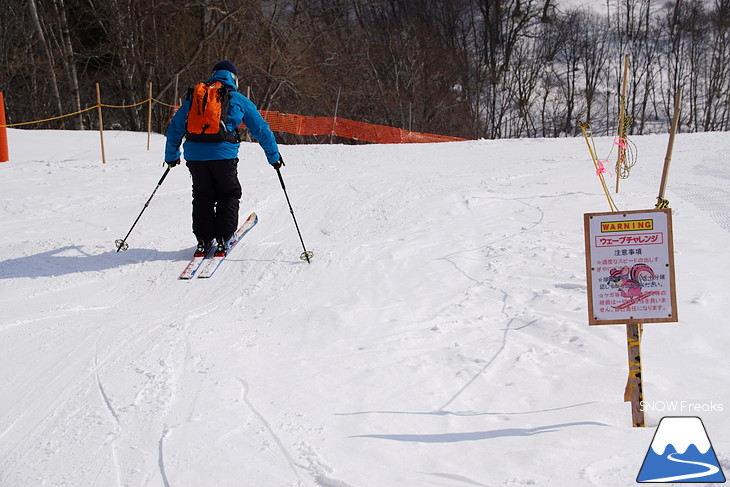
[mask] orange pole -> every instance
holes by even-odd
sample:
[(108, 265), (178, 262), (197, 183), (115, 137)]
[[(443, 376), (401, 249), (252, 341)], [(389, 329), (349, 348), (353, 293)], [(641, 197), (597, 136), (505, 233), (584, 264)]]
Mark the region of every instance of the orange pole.
[(0, 162), (9, 162), (9, 155), (8, 148), (6, 124), (5, 109), (3, 93), (0, 90)]

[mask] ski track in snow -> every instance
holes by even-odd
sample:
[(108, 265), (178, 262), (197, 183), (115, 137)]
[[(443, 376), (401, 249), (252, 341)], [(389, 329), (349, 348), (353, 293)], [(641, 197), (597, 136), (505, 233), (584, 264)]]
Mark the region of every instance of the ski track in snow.
[[(0, 181), (22, 180), (36, 189), (5, 183), (0, 215), (7, 224), (0, 267), (0, 302), (7, 312), (0, 326), (0, 370), (0, 485), (136, 485), (172, 487), (183, 485), (256, 485), (296, 487), (337, 487), (457, 485), (631, 485), (649, 440), (631, 429), (622, 396), (625, 373), (625, 335), (614, 326), (590, 331), (586, 325), (582, 214), (606, 209), (582, 141), (498, 141), (402, 146), (304, 146), (283, 148), (290, 163), (283, 173), (307, 247), (316, 253), (311, 265), (299, 261), (299, 242), (280, 187), (255, 144), (243, 144), (240, 171), (244, 189), (242, 214), (255, 209), (261, 219), (210, 280), (176, 281), (192, 250), (189, 216), (190, 180), (183, 168), (172, 173), (129, 238), (130, 250), (116, 253), (112, 241), (123, 235), (157, 180), (163, 138), (155, 138), (157, 154), (135, 149), (140, 134), (110, 133), (108, 152), (121, 155), (103, 167), (91, 159), (98, 136), (82, 133), (72, 148), (57, 142), (58, 155), (30, 143), (32, 132), (10, 131), (14, 147), (25, 147), (25, 160), (0, 167)], [(730, 224), (727, 192), (718, 186), (728, 173), (712, 164), (717, 154), (709, 153), (695, 166), (682, 165), (682, 149), (675, 166), (682, 176), (668, 186), (680, 228), (688, 219), (717, 225), (716, 238), (726, 240)], [(658, 163), (637, 167), (618, 198), (623, 208), (651, 204)], [(653, 369), (646, 388), (679, 380), (691, 367), (676, 357)], [(715, 286), (698, 287), (694, 309), (683, 301), (682, 315), (713, 313)], [(703, 276), (702, 241), (691, 240), (694, 250), (683, 255), (692, 273)], [(642, 156), (661, 162), (663, 142), (647, 136)], [(707, 360), (719, 359), (728, 340), (716, 337), (717, 349), (705, 346)], [(693, 145), (693, 156), (711, 134), (679, 139)], [(66, 134), (38, 132), (59, 141)], [(712, 266), (729, 264), (721, 254)], [(522, 451), (518, 461), (504, 452)], [(692, 393), (703, 398), (700, 381)], [(684, 229), (679, 240), (695, 238)], [(585, 447), (604, 437), (597, 449)]]
[(722, 188), (693, 185), (689, 185), (679, 184), (672, 191), (682, 198), (696, 206), (713, 219), (719, 226), (730, 232), (730, 193)]

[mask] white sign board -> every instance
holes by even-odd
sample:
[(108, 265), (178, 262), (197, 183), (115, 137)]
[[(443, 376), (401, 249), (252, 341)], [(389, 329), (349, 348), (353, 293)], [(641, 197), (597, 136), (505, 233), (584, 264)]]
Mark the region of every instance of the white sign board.
[(589, 325), (609, 324), (633, 324), (657, 322), (677, 322), (677, 318), (674, 271), (671, 209), (585, 214), (584, 221), (586, 244), (586, 262), (588, 286)]

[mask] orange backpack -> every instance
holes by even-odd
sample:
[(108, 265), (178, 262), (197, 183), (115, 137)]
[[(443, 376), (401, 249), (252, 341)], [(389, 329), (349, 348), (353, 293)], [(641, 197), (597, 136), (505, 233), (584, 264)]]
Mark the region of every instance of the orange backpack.
[(191, 100), (191, 104), (186, 124), (186, 136), (187, 140), (199, 142), (220, 142), (225, 141), (238, 142), (237, 130), (232, 132), (227, 129), (226, 124), (227, 116), (230, 103), (231, 94), (222, 83), (216, 81), (211, 83), (200, 82), (190, 89), (188, 95)]

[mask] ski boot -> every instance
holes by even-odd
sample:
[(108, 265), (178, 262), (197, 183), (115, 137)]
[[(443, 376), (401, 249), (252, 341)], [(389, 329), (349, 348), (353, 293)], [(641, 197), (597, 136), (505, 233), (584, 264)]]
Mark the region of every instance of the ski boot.
[(228, 242), (221, 237), (216, 238), (217, 246), (215, 254), (221, 256), (226, 256), (229, 248)]
[(213, 245), (213, 241), (207, 242), (207, 243), (203, 240), (199, 240), (196, 247), (195, 256), (205, 256)]

